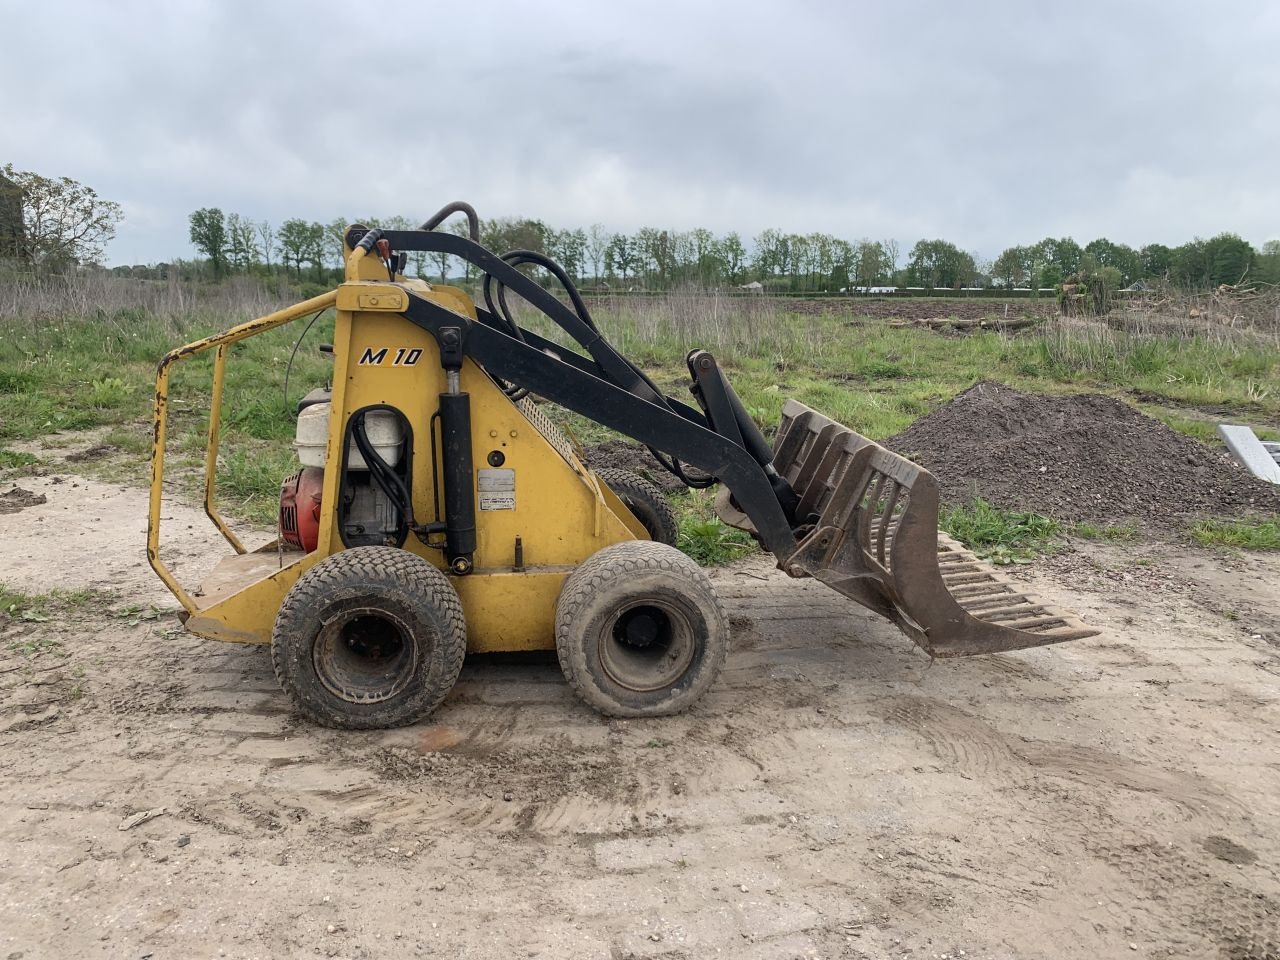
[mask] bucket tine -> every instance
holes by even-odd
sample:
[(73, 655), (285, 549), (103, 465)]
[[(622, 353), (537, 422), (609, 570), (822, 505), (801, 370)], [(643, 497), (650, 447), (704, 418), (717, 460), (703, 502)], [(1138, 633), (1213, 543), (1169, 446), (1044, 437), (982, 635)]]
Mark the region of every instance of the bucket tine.
[[(788, 480), (800, 500), (795, 521), (808, 531), (790, 556), (779, 557), (779, 566), (791, 576), (811, 576), (892, 621), (933, 657), (952, 657), (1013, 650), (1088, 637), (1098, 633), (1071, 615), (1040, 602), (1002, 577), (993, 567), (938, 530), (938, 487), (930, 472), (798, 402), (788, 400), (775, 443), (775, 469)], [(716, 505), (723, 521), (751, 531), (750, 520), (733, 506), (729, 491), (722, 489)]]

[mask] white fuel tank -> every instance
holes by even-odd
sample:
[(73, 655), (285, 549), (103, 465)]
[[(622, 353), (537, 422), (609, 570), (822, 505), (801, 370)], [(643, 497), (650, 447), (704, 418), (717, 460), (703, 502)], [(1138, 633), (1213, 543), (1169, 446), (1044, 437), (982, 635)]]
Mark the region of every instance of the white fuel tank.
[[(331, 407), (330, 402), (310, 404), (299, 413), (294, 446), (301, 465), (324, 468)], [(402, 455), (404, 436), (400, 418), (388, 410), (374, 410), (367, 413), (364, 418), (366, 433), (376, 452), (391, 466), (396, 466)], [(368, 470), (367, 464), (352, 441), (347, 465), (350, 470)]]

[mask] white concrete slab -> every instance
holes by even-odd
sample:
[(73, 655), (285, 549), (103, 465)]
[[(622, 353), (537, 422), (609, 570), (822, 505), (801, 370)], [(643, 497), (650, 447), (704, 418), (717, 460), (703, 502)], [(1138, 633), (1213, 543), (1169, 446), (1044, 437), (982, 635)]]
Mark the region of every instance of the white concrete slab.
[(1271, 451), (1256, 436), (1250, 427), (1240, 425), (1218, 424), (1218, 432), (1235, 458), (1256, 476), (1275, 484), (1280, 484), (1280, 465), (1273, 456)]

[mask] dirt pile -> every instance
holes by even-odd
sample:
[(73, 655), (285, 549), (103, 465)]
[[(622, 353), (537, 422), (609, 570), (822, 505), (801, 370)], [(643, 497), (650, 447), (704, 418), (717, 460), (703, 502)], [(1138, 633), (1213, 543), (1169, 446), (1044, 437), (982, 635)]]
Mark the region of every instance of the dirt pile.
[(631, 441), (617, 439), (589, 445), (583, 450), (583, 458), (587, 465), (593, 469), (606, 468), (619, 468), (631, 471), (650, 481), (667, 493), (682, 492), (686, 489), (684, 484), (663, 467), (644, 445)]
[(978, 496), (1001, 508), (1030, 510), (1070, 521), (1170, 523), (1194, 515), (1229, 517), (1250, 511), (1280, 513), (1280, 489), (1255, 478), (1232, 460), (1114, 398), (1096, 394), (1057, 396), (1026, 394), (992, 381), (980, 382), (885, 443), (926, 467), (938, 478), (944, 503), (965, 503)]
[(42, 494), (36, 494), (16, 486), (0, 494), (0, 514), (16, 513), (27, 507), (46, 503), (46, 496)]

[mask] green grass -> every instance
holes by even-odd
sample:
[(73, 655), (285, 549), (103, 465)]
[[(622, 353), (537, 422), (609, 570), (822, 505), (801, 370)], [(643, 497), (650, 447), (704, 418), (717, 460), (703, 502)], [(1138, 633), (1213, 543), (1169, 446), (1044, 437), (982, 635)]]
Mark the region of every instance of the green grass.
[(717, 519), (701, 520), (685, 516), (681, 518), (678, 542), (678, 548), (703, 566), (713, 566), (731, 561), (746, 555), (754, 550), (754, 545), (746, 533), (727, 526)]
[(0, 582), (0, 614), (22, 619), (25, 614), (43, 615), (61, 610), (79, 608), (109, 600), (115, 595), (110, 592), (89, 588), (70, 590), (56, 589), (46, 593), (30, 594)]
[(112, 376), (92, 381), (89, 386), (87, 402), (93, 407), (100, 410), (114, 410), (130, 406), (137, 386), (119, 377)]
[(1280, 520), (1249, 520), (1243, 521), (1212, 519), (1204, 519), (1191, 524), (1191, 533), (1196, 542), (1206, 546), (1225, 546), (1256, 550), (1280, 550)]
[(30, 595), (0, 583), (0, 614), (11, 619), (32, 622), (43, 622), (49, 619), (47, 612), (54, 599), (52, 595)]
[[(66, 615), (82, 613), (91, 606), (99, 606), (111, 600), (114, 594), (93, 589), (55, 590), (40, 594), (30, 594), (0, 582), (0, 624), (7, 620), (30, 623), (45, 623)], [(12, 640), (8, 643), (8, 650), (30, 657), (58, 650), (62, 642), (56, 638), (39, 633), (31, 633)]]
[(51, 653), (61, 652), (63, 645), (61, 639), (41, 634), (31, 634), (10, 641), (7, 645), (7, 649), (24, 657), (32, 658)]
[(31, 454), (8, 449), (0, 448), (0, 469), (15, 469), (39, 463), (39, 458)]
[(1030, 559), (1036, 555), (1055, 551), (1059, 545), (1060, 526), (1054, 519), (1033, 513), (998, 509), (978, 497), (970, 507), (955, 507), (942, 511), (939, 518), (940, 527), (972, 550), (980, 557), (1000, 566)]
[(674, 499), (674, 504), (679, 515), (679, 530), (677, 547), (701, 565), (712, 566), (735, 560), (755, 551), (756, 544), (746, 532), (725, 525), (715, 514), (712, 491), (693, 490)]
[[(752, 417), (771, 435), (786, 399), (794, 397), (877, 441), (890, 437), (980, 379), (993, 378), (1023, 390), (1066, 393), (1086, 390), (1149, 397), (1155, 414), (1186, 434), (1214, 444), (1212, 420), (1195, 418), (1193, 406), (1238, 410), (1266, 436), (1278, 436), (1280, 420), (1280, 349), (1195, 336), (1139, 335), (1099, 328), (1082, 333), (1051, 322), (1016, 337), (989, 330), (958, 336), (858, 319), (837, 311), (820, 315), (798, 314), (786, 302), (671, 297), (596, 308), (596, 319), (607, 336), (669, 393), (686, 398), (683, 357), (691, 347), (705, 346), (717, 355)], [(140, 466), (150, 452), (150, 413), (156, 361), (168, 350), (268, 310), (262, 291), (235, 307), (224, 288), (196, 287), (182, 293), (191, 302), (160, 316), (131, 305), (40, 318), (0, 316), (0, 469), (31, 464), (30, 456), (3, 449), (3, 442), (39, 439), (53, 431), (106, 427), (104, 441), (120, 451), (112, 459), (113, 478), (144, 477)], [(280, 479), (297, 468), (290, 443), (297, 397), (329, 379), (332, 362), (315, 348), (332, 339), (333, 319), (327, 314), (312, 328), (295, 361), (288, 399), (283, 396), (285, 369), (302, 321), (265, 333), (232, 347), (226, 373), (219, 502), (228, 513), (269, 523), (274, 516)], [(195, 492), (204, 454), (212, 355), (204, 354), (174, 369), (167, 476), (188, 492)], [(740, 538), (706, 516), (694, 516), (683, 533), (691, 551), (714, 557), (746, 549)], [(559, 422), (586, 444), (606, 440), (613, 434), (583, 417), (549, 409)]]
[(221, 458), (218, 486), (218, 498), (233, 513), (264, 524), (275, 524), (277, 515), (281, 480), (299, 469), (297, 458), (289, 445), (248, 442), (239, 449), (234, 449)]
[[(688, 379), (681, 359), (691, 347), (706, 346), (715, 353), (752, 417), (768, 428), (776, 424), (784, 400), (793, 396), (878, 441), (894, 434), (980, 379), (996, 379), (1020, 389), (1059, 393), (1098, 391), (1129, 397), (1135, 391), (1176, 409), (1158, 412), (1198, 439), (1212, 439), (1212, 425), (1175, 411), (1189, 407), (1236, 408), (1254, 419), (1280, 423), (1280, 392), (1265, 385), (1280, 381), (1280, 351), (1266, 344), (1221, 342), (1205, 336), (1134, 334), (1104, 329), (1080, 331), (1049, 323), (1031, 333), (1013, 336), (991, 330), (951, 337), (915, 327), (892, 327), (873, 321), (851, 324), (849, 315), (795, 315), (782, 310), (750, 340), (706, 323), (678, 322), (681, 318), (643, 316), (625, 304), (616, 314), (597, 310), (597, 318), (604, 333), (664, 388)], [(596, 439), (594, 429), (570, 416), (570, 426), (588, 441)], [(741, 325), (751, 330), (750, 316)]]
[(156, 621), (162, 614), (162, 610), (152, 605), (128, 604), (112, 608), (109, 613), (113, 618), (125, 621), (128, 626), (136, 626), (143, 622)]
[(148, 425), (127, 425), (110, 430), (104, 435), (102, 442), (130, 455), (149, 457), (152, 443), (152, 435)]
[[(162, 318), (131, 308), (31, 324), (27, 318), (0, 317), (0, 441), (41, 439), (54, 431), (109, 427), (102, 441), (120, 451), (110, 468), (88, 463), (79, 468), (89, 472), (108, 470), (112, 479), (146, 476), (141, 466), (151, 452), (150, 420), (156, 364), (164, 352), (248, 318), (194, 310), (189, 318)], [(332, 340), (333, 321), (331, 313), (317, 322), (296, 355), (286, 400), (282, 389), (290, 352), (305, 323), (278, 328), (234, 346), (229, 355), (223, 406), (223, 472), (218, 481), (230, 513), (262, 521), (273, 519), (280, 480), (297, 468), (288, 443), (293, 437), (295, 404), (302, 393), (329, 380), (332, 364), (316, 347)], [(211, 388), (212, 352), (176, 366), (171, 383), (170, 437), (167, 460), (170, 475), (192, 493), (198, 486), (194, 472), (203, 462)], [(28, 465), (36, 458), (0, 448), (0, 469)]]
[(1130, 542), (1137, 539), (1137, 528), (1131, 524), (1116, 525), (1108, 524), (1074, 523), (1067, 528), (1068, 533), (1083, 539), (1116, 542)]
[(1161, 408), (1144, 408), (1144, 412), (1160, 420), (1172, 429), (1209, 446), (1223, 446), (1222, 442), (1216, 431), (1216, 423), (1211, 420), (1195, 418), (1173, 413)]

